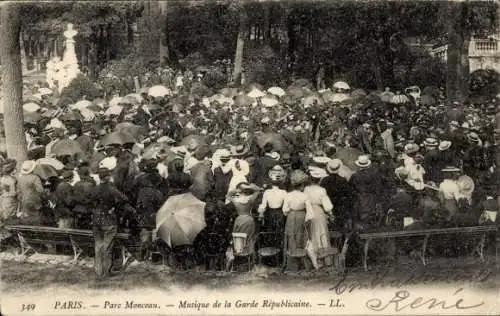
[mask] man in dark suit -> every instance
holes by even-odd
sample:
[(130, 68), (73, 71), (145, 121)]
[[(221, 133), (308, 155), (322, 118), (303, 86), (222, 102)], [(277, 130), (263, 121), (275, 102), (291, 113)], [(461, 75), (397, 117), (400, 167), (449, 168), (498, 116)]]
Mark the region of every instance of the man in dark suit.
[(381, 203), (384, 201), (382, 177), (378, 169), (372, 166), (372, 163), (368, 156), (362, 155), (355, 162), (360, 169), (360, 170), (353, 174), (350, 181), (354, 189), (354, 209), (357, 213), (355, 218), (364, 226), (378, 226), (380, 218), (376, 215), (381, 213)]
[(114, 157), (107, 157), (101, 161), (99, 168), (99, 175), (101, 183), (95, 187), (92, 195), (94, 204), (93, 207), (93, 232), (95, 243), (94, 271), (100, 277), (104, 277), (110, 275), (112, 266), (112, 258), (113, 242), (118, 230), (119, 219), (125, 216), (127, 212), (136, 212), (129, 204), (127, 197), (114, 186), (112, 172), (117, 168), (117, 159)]
[(341, 159), (332, 159), (327, 165), (326, 169), (329, 175), (321, 180), (321, 186), (324, 187), (327, 192), (328, 196), (332, 202), (335, 215), (335, 225), (337, 229), (342, 230), (346, 228), (346, 226), (351, 218), (353, 198), (353, 189), (350, 184), (345, 178), (340, 176), (338, 173), (342, 165)]

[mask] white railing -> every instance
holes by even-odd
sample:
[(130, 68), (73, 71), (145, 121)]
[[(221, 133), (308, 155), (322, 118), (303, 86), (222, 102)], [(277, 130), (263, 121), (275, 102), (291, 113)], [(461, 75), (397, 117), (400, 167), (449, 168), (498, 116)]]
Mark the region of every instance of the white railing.
[(500, 54), (499, 46), (498, 40), (488, 40), (490, 39), (483, 40), (479, 40), (475, 39), (477, 40), (472, 40), (471, 43), (470, 47), (469, 54), (471, 57), (486, 57)]

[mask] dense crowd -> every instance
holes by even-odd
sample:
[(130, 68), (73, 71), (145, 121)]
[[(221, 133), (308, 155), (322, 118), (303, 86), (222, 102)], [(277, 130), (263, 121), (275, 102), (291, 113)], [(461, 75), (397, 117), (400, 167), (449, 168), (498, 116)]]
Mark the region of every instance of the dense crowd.
[[(440, 89), (427, 89), (429, 103), (388, 91), (368, 93), (359, 89), (354, 91), (344, 82), (337, 83), (332, 90), (313, 91), (302, 81), (287, 88), (273, 87), (266, 89), (256, 84), (241, 88), (226, 88), (214, 94), (200, 83), (204, 73), (178, 73), (173, 79), (125, 96), (123, 90), (106, 92), (107, 98), (81, 101), (63, 108), (55, 108), (49, 88), (40, 88), (39, 99), (24, 105), (29, 156), (16, 170), (16, 161), (4, 158), (2, 165), (1, 190), (2, 224), (46, 225), (67, 228), (93, 229), (96, 236), (96, 253), (104, 253), (117, 230), (125, 230), (145, 237), (154, 230), (170, 249), (192, 247), (195, 261), (208, 251), (225, 254), (233, 239), (233, 233), (244, 233), (246, 252), (253, 252), (256, 244), (283, 249), (290, 253), (297, 249), (306, 249), (315, 267), (332, 263), (316, 256), (320, 250), (332, 248), (330, 232), (350, 233), (359, 231), (465, 226), (495, 223), (498, 207), (495, 133), (497, 129), (497, 99), (485, 104), (446, 104)], [(175, 233), (163, 227), (158, 212), (170, 197), (182, 195), (202, 202), (204, 225), (188, 243), (173, 242)], [(99, 266), (99, 274), (107, 274), (110, 262)]]

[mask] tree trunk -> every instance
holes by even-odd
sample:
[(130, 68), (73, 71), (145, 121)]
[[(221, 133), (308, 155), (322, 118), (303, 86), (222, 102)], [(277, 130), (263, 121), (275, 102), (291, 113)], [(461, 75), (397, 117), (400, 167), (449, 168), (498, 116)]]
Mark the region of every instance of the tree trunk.
[(245, 9), (242, 5), (239, 10), (240, 10), (239, 15), (239, 30), (237, 40), (236, 50), (235, 55), (233, 75), (233, 80), (237, 85), (241, 84), (243, 65), (243, 54), (245, 41), (246, 25), (246, 15)]
[(21, 25), (19, 5), (11, 2), (3, 5), (0, 15), (0, 19), (2, 23), (0, 30), (0, 40), (2, 44), (0, 47), (0, 58), (2, 61), (2, 100), (4, 111), (4, 122), (7, 153), (8, 157), (15, 159), (19, 166), (27, 157), (27, 144), (24, 132), (24, 123), (22, 103), (22, 91), (23, 87), (22, 80), (22, 72), (20, 42), (19, 43)]
[(159, 58), (160, 64), (166, 63), (164, 62), (168, 59), (169, 53), (166, 34), (167, 32), (167, 20), (168, 16), (167, 5), (168, 5), (167, 1), (159, 1), (160, 10), (160, 14), (162, 18), (162, 23), (160, 31), (159, 46), (160, 50), (159, 51)]
[(264, 21), (263, 25), (264, 29), (264, 42), (265, 44), (269, 44), (271, 41), (271, 28), (270, 15), (271, 7), (270, 9), (270, 4), (266, 3), (263, 4), (264, 8)]
[(20, 33), (19, 36), (20, 53), (21, 63), (22, 72), (23, 74), (27, 74), (28, 70), (28, 63), (27, 59), (25, 46), (24, 37), (22, 33)]
[(461, 27), (462, 10), (466, 9), (465, 5), (461, 3), (449, 2), (447, 6), (447, 27), (448, 37), (447, 60), (446, 93), (448, 101), (451, 102), (455, 101), (462, 102), (468, 97), (468, 81), (469, 73), (468, 48), (470, 40), (470, 36), (467, 31)]

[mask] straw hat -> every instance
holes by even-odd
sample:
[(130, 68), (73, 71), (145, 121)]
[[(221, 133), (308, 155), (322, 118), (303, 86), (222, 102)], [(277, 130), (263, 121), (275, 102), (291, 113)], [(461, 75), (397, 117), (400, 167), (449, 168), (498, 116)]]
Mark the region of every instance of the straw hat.
[(430, 137), (428, 138), (426, 138), (424, 142), (424, 145), (428, 147), (437, 147), (439, 144), (438, 140), (434, 138)]
[(314, 156), (312, 159), (313, 162), (319, 166), (326, 166), (331, 159), (329, 157), (323, 156)]
[(335, 174), (338, 173), (342, 165), (342, 161), (339, 159), (331, 159), (327, 164), (326, 168), (327, 172), (331, 174)]
[(398, 179), (404, 180), (408, 177), (409, 173), (407, 169), (406, 168), (401, 166), (395, 169), (395, 173)]
[(462, 170), (458, 168), (453, 166), (448, 166), (446, 167), (440, 171), (444, 172), (459, 172)]
[(451, 147), (452, 143), (451, 141), (441, 141), (439, 144), (438, 150), (443, 151), (449, 149)]
[(329, 175), (327, 173), (324, 169), (317, 167), (312, 166), (308, 168), (309, 172), (309, 175), (313, 178), (317, 179), (321, 179)]
[(366, 168), (370, 166), (372, 162), (371, 161), (368, 155), (362, 155), (358, 157), (358, 158), (355, 162), (356, 165), (361, 168)]
[(117, 165), (117, 161), (116, 157), (107, 157), (100, 161), (99, 165), (99, 169), (104, 169), (110, 171), (114, 170), (115, 169)]
[(480, 139), (478, 135), (477, 134), (477, 133), (472, 132), (468, 134), (467, 133), (467, 137), (469, 141), (476, 143), (480, 143), (481, 140)]
[(280, 159), (280, 154), (277, 152), (272, 152), (268, 154), (269, 157), (274, 160), (279, 161)]
[(411, 154), (415, 153), (419, 151), (419, 146), (417, 144), (413, 143), (409, 143), (405, 145), (404, 150), (406, 154)]
[(27, 160), (25, 161), (24, 161), (21, 167), (21, 174), (27, 175), (32, 173), (36, 166), (36, 162), (33, 160)]
[(300, 185), (305, 184), (308, 182), (309, 178), (308, 176), (304, 171), (300, 170), (294, 170), (291, 175), (290, 177), (290, 181), (292, 186), (296, 186)]
[(286, 172), (283, 168), (283, 167), (279, 165), (275, 165), (274, 167), (269, 170), (268, 174), (269, 178), (273, 181), (278, 181), (283, 180), (286, 176)]

